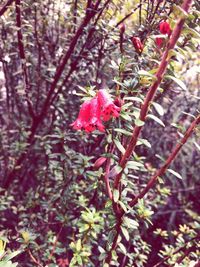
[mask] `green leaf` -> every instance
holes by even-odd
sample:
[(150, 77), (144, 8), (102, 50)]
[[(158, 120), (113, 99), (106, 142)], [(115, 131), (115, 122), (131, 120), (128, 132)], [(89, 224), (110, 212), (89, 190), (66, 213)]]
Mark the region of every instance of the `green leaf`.
[(135, 120), (135, 125), (139, 127), (143, 126), (145, 123), (144, 121), (143, 121), (138, 118), (136, 119)]
[(118, 204), (121, 206), (125, 213), (128, 211), (125, 204), (121, 201), (118, 201)]
[(122, 133), (127, 136), (132, 136), (132, 132), (129, 132), (126, 130), (118, 128), (115, 128), (114, 131), (121, 133)]
[(23, 252), (21, 251), (17, 250), (19, 251), (15, 251), (4, 257), (4, 260), (7, 261), (8, 261), (15, 257), (19, 254)]
[(125, 227), (121, 226), (122, 233), (127, 241), (129, 241), (130, 237), (128, 231)]
[(128, 161), (126, 166), (128, 167), (126, 168), (134, 169), (138, 170), (138, 167), (143, 167), (145, 166), (141, 163), (136, 161)]
[(121, 243), (118, 244), (118, 245), (123, 254), (126, 255), (127, 252), (125, 246)]
[(123, 154), (125, 153), (125, 149), (121, 143), (118, 141), (120, 140), (114, 139), (114, 142), (120, 152)]
[(117, 202), (119, 199), (120, 195), (119, 194), (119, 190), (115, 189), (114, 188), (113, 194), (113, 198), (114, 202)]
[(141, 70), (137, 73), (141, 76), (153, 77), (151, 78), (156, 79), (155, 75), (154, 75), (151, 73), (144, 70)]
[(81, 239), (79, 239), (76, 244), (76, 249), (77, 251), (81, 251), (82, 246), (81, 243)]
[(129, 228), (132, 229), (137, 229), (139, 225), (137, 221), (134, 220), (127, 217), (124, 217), (123, 220), (124, 225)]
[(162, 120), (159, 119), (159, 118), (152, 114), (148, 114), (147, 117), (148, 118), (152, 119), (153, 120), (162, 126), (165, 127), (165, 125), (162, 121)]
[(121, 112), (120, 115), (125, 121), (132, 121), (131, 117), (127, 114), (126, 114), (123, 112)]
[(137, 146), (142, 145), (144, 145), (148, 147), (149, 148), (151, 148), (151, 145), (149, 141), (145, 139), (141, 139), (141, 137), (137, 142), (136, 146), (137, 144)]
[(170, 75), (166, 75), (165, 77), (172, 80), (181, 88), (185, 91), (187, 90), (187, 88), (183, 81), (182, 81), (179, 79), (175, 77)]
[(171, 169), (167, 169), (168, 173), (169, 172), (178, 178), (182, 180), (183, 179), (181, 175), (175, 171)]
[(152, 104), (159, 115), (162, 116), (164, 115), (164, 111), (162, 106), (160, 104), (153, 102)]

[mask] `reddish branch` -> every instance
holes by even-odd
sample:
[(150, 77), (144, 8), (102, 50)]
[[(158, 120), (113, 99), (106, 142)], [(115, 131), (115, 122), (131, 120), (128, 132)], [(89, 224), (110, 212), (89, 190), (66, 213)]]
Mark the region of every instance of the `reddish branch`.
[[(179, 142), (174, 149), (168, 158), (165, 163), (156, 173), (150, 180), (147, 185), (139, 195), (132, 200), (129, 204), (130, 207), (132, 207), (137, 204), (138, 200), (144, 197), (144, 196), (155, 184), (158, 178), (162, 176), (165, 172), (171, 163), (176, 157), (178, 153), (182, 147), (186, 142), (193, 132), (195, 128), (199, 123), (200, 125), (200, 114), (192, 123), (186, 132), (184, 136)], [(115, 227), (116, 231), (116, 233), (115, 238), (113, 242), (111, 251), (109, 251), (106, 262), (109, 263), (111, 259), (111, 256), (110, 256), (113, 249), (116, 248), (117, 244), (118, 237), (120, 233), (121, 229), (121, 225), (120, 223), (121, 219), (124, 214), (124, 211), (119, 212), (121, 213), (117, 213), (118, 217), (118, 221)], [(178, 252), (179, 251), (175, 252), (178, 253)], [(158, 265), (157, 265), (155, 266), (160, 266)]]
[[(148, 113), (148, 110), (150, 105), (153, 100), (159, 86), (163, 78), (167, 68), (167, 66), (170, 60), (170, 56), (169, 55), (171, 50), (174, 49), (176, 43), (181, 33), (185, 19), (186, 18), (181, 18), (178, 22), (175, 28), (172, 33), (171, 37), (168, 43), (165, 51), (162, 57), (162, 59), (158, 69), (156, 75), (155, 74), (156, 79), (152, 86), (150, 87), (140, 111), (140, 120), (144, 122)], [(114, 183), (114, 187), (118, 189), (119, 187), (120, 182), (123, 170), (125, 168), (126, 164), (134, 150), (141, 131), (142, 130), (142, 126), (135, 126), (130, 142), (125, 152), (120, 161), (120, 165), (122, 168), (122, 172), (118, 174), (116, 178)], [(182, 9), (187, 13), (192, 2), (192, 0), (185, 0), (182, 6)]]
[[(167, 45), (166, 49), (162, 57), (162, 59), (156, 74), (156, 79), (150, 88), (146, 96), (140, 112), (140, 117), (139, 117), (141, 121), (145, 122), (146, 117), (150, 105), (153, 100), (159, 86), (163, 78), (166, 71), (167, 66), (170, 60), (170, 56), (169, 55), (171, 50), (174, 49), (176, 43), (181, 33), (185, 20), (185, 18), (180, 18), (175, 28), (172, 33)], [(134, 206), (140, 198), (144, 197), (144, 196), (153, 186), (158, 177), (164, 174), (166, 170), (170, 164), (174, 159), (181, 148), (187, 140), (192, 133), (196, 125), (200, 123), (200, 116), (198, 116), (193, 122), (185, 134), (181, 141), (175, 148), (171, 154), (162, 168), (156, 172), (156, 174), (152, 177), (147, 185), (143, 191), (135, 198), (130, 202), (130, 206)], [(141, 131), (143, 126), (135, 126), (129, 145), (128, 145), (124, 154), (121, 158), (120, 163), (121, 168), (122, 166), (122, 170), (116, 177), (114, 183), (114, 188), (120, 189), (120, 182), (122, 174), (127, 162), (134, 150)], [(118, 222), (115, 227), (116, 233), (112, 246), (111, 250), (109, 251), (107, 256), (106, 261), (109, 264), (111, 260), (112, 250), (116, 248), (119, 235), (121, 230), (121, 226), (120, 222), (124, 212), (119, 209), (116, 203), (113, 202), (113, 206), (116, 214), (116, 218), (121, 218)], [(185, 0), (181, 8), (187, 13), (192, 2), (192, 0)]]
[(200, 114), (192, 123), (186, 132), (184, 136), (176, 146), (172, 152), (167, 159), (164, 165), (158, 170), (157, 171), (149, 181), (145, 188), (143, 189), (141, 193), (132, 200), (129, 204), (132, 207), (137, 204), (138, 200), (144, 197), (147, 192), (154, 186), (158, 178), (162, 176), (166, 171), (169, 166), (176, 157), (178, 153), (182, 147), (186, 142), (193, 132), (195, 128), (200, 122)]
[(18, 45), (19, 55), (21, 60), (21, 64), (23, 72), (24, 84), (25, 85), (24, 87), (26, 98), (27, 103), (30, 116), (31, 116), (34, 120), (35, 116), (30, 99), (29, 98), (28, 94), (30, 90), (30, 85), (28, 79), (28, 72), (26, 66), (26, 59), (24, 46), (23, 41), (23, 37), (21, 27), (21, 8), (20, 3), (21, 5), (21, 0), (15, 0), (16, 10), (16, 25), (18, 29), (17, 31)]
[(30, 257), (35, 264), (40, 267), (44, 267), (43, 266), (33, 255), (30, 250), (31, 249), (28, 249), (28, 253)]
[(0, 16), (1, 16), (6, 12), (9, 7), (14, 1), (15, 0), (8, 0), (3, 6), (2, 8), (1, 6), (0, 12)]

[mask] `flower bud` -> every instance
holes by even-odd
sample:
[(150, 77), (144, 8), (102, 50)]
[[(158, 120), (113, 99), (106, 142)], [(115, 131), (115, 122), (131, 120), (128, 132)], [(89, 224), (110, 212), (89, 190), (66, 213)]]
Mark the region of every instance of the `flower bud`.
[(120, 33), (120, 34), (124, 34), (125, 30), (125, 24), (124, 23), (120, 23), (118, 27), (119, 27)]
[(144, 47), (139, 37), (132, 37), (132, 39), (131, 40), (134, 47), (137, 52), (137, 53), (141, 53), (142, 52)]
[(94, 164), (94, 169), (97, 170), (101, 167), (106, 160), (108, 158), (102, 157), (101, 157), (97, 159)]
[(160, 21), (159, 28), (161, 33), (164, 34), (168, 34), (168, 37), (171, 33), (171, 31), (170, 24), (168, 22), (164, 21), (162, 21), (161, 23)]

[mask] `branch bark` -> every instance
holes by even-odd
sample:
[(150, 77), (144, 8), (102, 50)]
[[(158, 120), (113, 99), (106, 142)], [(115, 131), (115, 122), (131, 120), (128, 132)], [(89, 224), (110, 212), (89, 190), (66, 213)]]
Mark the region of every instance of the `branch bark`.
[(15, 0), (16, 12), (16, 25), (18, 29), (17, 31), (18, 45), (19, 54), (21, 62), (22, 69), (23, 71), (24, 85), (24, 89), (29, 113), (33, 120), (35, 117), (34, 111), (32, 105), (32, 104), (29, 98), (30, 85), (28, 77), (28, 71), (26, 65), (26, 59), (24, 45), (23, 41), (23, 37), (21, 27), (21, 0)]

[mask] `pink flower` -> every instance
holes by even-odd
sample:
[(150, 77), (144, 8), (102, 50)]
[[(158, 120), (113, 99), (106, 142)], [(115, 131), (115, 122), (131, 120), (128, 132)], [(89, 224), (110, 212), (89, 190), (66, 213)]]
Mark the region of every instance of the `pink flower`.
[(88, 133), (92, 132), (97, 129), (102, 132), (106, 131), (105, 130), (105, 127), (102, 122), (103, 119), (103, 121), (107, 121), (112, 117), (118, 117), (121, 108), (116, 105), (115, 104), (106, 90), (102, 89), (97, 94), (97, 95), (90, 100), (83, 103), (81, 107), (79, 112), (78, 117), (72, 124), (69, 124), (76, 130), (84, 130)]
[(89, 122), (90, 116), (90, 105), (91, 107), (90, 101), (87, 101), (83, 103), (80, 109), (78, 117), (72, 124), (69, 125), (73, 127), (73, 129), (78, 130), (79, 130), (87, 128)]
[(100, 119), (101, 113), (101, 111), (99, 103), (96, 96), (90, 101), (90, 118), (89, 123), (86, 128), (85, 127), (86, 132), (91, 132), (95, 130), (97, 128), (99, 131), (104, 132), (105, 130), (105, 128)]
[(101, 114), (103, 121), (107, 121), (112, 117), (119, 117), (120, 107), (116, 106), (113, 102), (110, 96), (106, 90), (104, 89), (100, 89), (97, 95), (99, 104), (101, 108)]

